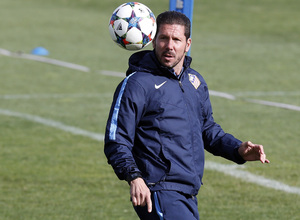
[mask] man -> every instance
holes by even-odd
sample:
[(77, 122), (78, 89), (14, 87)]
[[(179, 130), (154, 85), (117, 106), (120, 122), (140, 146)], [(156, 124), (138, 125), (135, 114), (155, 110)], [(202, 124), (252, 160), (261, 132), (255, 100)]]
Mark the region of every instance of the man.
[(269, 163), (264, 152), (263, 146), (241, 141), (226, 133), (222, 129), (213, 119), (207, 84), (199, 73), (190, 68), (191, 58), (185, 55), (191, 46), (190, 31), (190, 20), (180, 12), (168, 11), (157, 16), (157, 33), (153, 42), (154, 51), (144, 51), (133, 54), (130, 58), (126, 77), (117, 88), (115, 94), (107, 124), (105, 142), (105, 153), (117, 176), (122, 180), (126, 180), (130, 185), (131, 199), (136, 212), (141, 219), (154, 219), (182, 220), (199, 219), (196, 196), (202, 184), (204, 165), (204, 149), (213, 154), (241, 164), (247, 161), (259, 160), (263, 163)]

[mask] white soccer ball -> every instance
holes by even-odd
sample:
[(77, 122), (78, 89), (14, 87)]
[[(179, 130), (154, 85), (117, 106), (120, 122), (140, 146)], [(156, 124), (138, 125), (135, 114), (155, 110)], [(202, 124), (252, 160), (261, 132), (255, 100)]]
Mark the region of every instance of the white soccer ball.
[(113, 13), (110, 20), (109, 25), (109, 31), (112, 39), (120, 46), (125, 49), (130, 50), (139, 50), (143, 48), (149, 44), (153, 39), (156, 33), (156, 20), (154, 15), (150, 9), (146, 6), (140, 3), (136, 2), (129, 2), (123, 4), (116, 9)]

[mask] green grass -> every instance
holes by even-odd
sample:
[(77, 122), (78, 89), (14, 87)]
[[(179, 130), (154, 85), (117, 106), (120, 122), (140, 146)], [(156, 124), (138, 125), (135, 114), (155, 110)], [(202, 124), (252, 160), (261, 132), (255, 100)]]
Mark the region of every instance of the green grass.
[[(291, 186), (300, 187), (299, 158), (300, 117), (299, 112), (246, 102), (246, 97), (300, 106), (299, 74), (300, 40), (299, 13), (300, 3), (296, 0), (259, 0), (246, 1), (236, 0), (220, 1), (201, 0), (195, 2), (193, 27), (192, 66), (205, 77), (210, 89), (235, 95), (244, 92), (269, 92), (278, 91), (287, 92), (286, 96), (270, 95), (244, 95), (234, 101), (216, 97), (211, 97), (215, 118), (226, 131), (241, 139), (263, 144), (272, 164), (247, 163), (244, 170)], [(100, 70), (106, 70), (122, 72), (126, 71), (128, 58), (132, 53), (121, 49), (111, 41), (108, 31), (107, 24), (112, 11), (123, 2), (115, 0), (54, 0), (50, 1), (30, 0), (0, 0), (0, 48), (28, 53), (35, 47), (42, 46), (48, 49), (52, 58), (87, 66), (92, 70), (87, 73), (29, 60), (0, 56), (0, 109), (38, 116), (97, 133), (103, 133), (114, 90), (121, 78), (101, 75)], [(39, 219), (137, 219), (129, 200), (129, 188), (127, 183), (119, 181), (106, 161), (103, 151), (103, 143), (83, 136), (76, 135), (21, 118), (0, 114), (0, 220)], [(300, 219), (300, 195), (290, 194), (249, 183), (211, 170), (205, 170), (204, 184), (199, 193), (198, 199), (201, 219), (209, 220), (268, 219)], [(156, 15), (168, 9), (168, 1), (141, 1), (149, 6)], [(32, 98), (5, 99), (3, 95), (38, 95)], [(224, 159), (207, 154), (207, 160), (228, 164)]]

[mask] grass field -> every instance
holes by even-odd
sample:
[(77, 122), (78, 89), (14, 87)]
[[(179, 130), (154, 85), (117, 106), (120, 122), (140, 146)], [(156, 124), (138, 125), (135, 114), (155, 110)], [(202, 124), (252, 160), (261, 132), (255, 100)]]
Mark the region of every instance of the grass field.
[[(100, 74), (102, 70), (120, 72), (126, 71), (128, 58), (132, 53), (115, 46), (110, 38), (107, 26), (112, 11), (124, 1), (114, 0), (25, 0), (0, 0), (0, 48), (15, 52), (29, 53), (35, 47), (42, 46), (48, 49), (51, 54), (47, 57), (90, 67), (89, 73), (30, 60), (0, 55), (0, 220), (94, 219), (105, 220), (137, 219), (129, 200), (129, 189), (127, 183), (119, 181), (106, 161), (103, 151), (103, 133), (114, 90), (122, 78)], [(224, 130), (243, 140), (250, 140), (264, 145), (270, 164), (250, 163), (239, 169), (256, 176), (276, 181), (300, 190), (299, 156), (300, 111), (248, 102), (252, 99), (288, 104), (300, 108), (300, 25), (300, 2), (296, 0), (253, 0), (249, 1), (233, 0), (195, 1), (193, 27), (192, 66), (204, 76), (210, 89), (235, 96), (236, 101), (215, 96), (211, 97), (215, 120), (221, 124)], [(267, 185), (263, 186), (230, 176), (220, 171), (206, 169), (203, 186), (198, 194), (199, 208), (201, 219), (210, 220), (266, 219), (279, 220), (285, 219), (292, 220), (300, 219), (300, 194), (286, 192), (278, 186), (277, 190)], [(156, 15), (168, 9), (168, 1), (142, 0)], [(206, 154), (206, 161), (227, 165), (232, 163)]]

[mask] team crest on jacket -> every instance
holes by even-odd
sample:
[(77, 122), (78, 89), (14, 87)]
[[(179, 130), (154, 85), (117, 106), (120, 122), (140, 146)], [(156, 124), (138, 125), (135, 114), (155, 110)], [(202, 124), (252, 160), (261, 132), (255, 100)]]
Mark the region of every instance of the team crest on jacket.
[(191, 83), (195, 88), (195, 89), (199, 89), (197, 88), (199, 87), (201, 83), (197, 76), (193, 74), (188, 74), (189, 76), (189, 80)]

